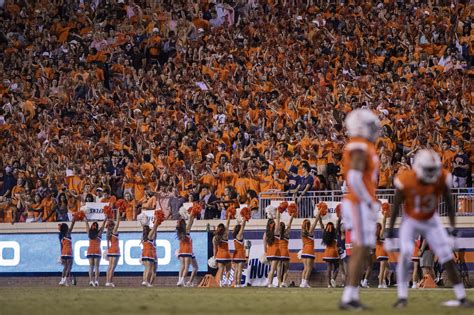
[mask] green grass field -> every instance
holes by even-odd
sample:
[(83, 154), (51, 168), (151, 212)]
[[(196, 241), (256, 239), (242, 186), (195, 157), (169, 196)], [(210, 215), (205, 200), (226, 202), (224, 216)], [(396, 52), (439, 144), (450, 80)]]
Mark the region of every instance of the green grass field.
[[(340, 314), (337, 306), (342, 290), (338, 289), (301, 289), (297, 288), (285, 289), (250, 288), (239, 289), (159, 288), (144, 289), (136, 288), (116, 288), (112, 289), (96, 288), (0, 288), (0, 315), (19, 314), (41, 315), (46, 314), (50, 315), (59, 314), (65, 315), (82, 314), (218, 314), (226, 315), (231, 314), (325, 314)], [(361, 291), (361, 300), (372, 308), (364, 313), (388, 315), (393, 314), (454, 314), (458, 315), (465, 314), (474, 315), (474, 309), (450, 308), (441, 306), (441, 302), (453, 298), (451, 290), (440, 289), (432, 290), (410, 290), (409, 307), (405, 310), (395, 310), (391, 306), (395, 299), (395, 290), (391, 289), (387, 290), (367, 289)], [(473, 297), (474, 293), (471, 289), (467, 295)]]

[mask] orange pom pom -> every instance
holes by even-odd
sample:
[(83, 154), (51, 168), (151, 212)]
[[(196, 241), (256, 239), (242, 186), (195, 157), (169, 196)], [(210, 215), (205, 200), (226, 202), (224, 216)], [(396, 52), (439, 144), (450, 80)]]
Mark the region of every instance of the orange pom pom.
[(391, 213), (391, 207), (389, 203), (388, 202), (384, 202), (383, 204), (382, 202), (381, 209), (382, 213), (386, 218), (390, 217)]
[(201, 208), (201, 207), (199, 203), (194, 203), (192, 207), (188, 210), (191, 215), (195, 217), (198, 217), (196, 216), (200, 215), (202, 209)]
[(325, 202), (321, 202), (317, 204), (317, 207), (319, 214), (321, 217), (326, 215), (328, 212), (328, 207), (326, 203)]
[(278, 209), (279, 212), (282, 213), (287, 210), (288, 206), (288, 202), (286, 201), (284, 201), (280, 203), (277, 209)]
[(103, 212), (106, 218), (111, 219), (109, 218), (113, 218), (113, 211), (111, 206), (108, 205), (103, 208)]
[(233, 206), (229, 206), (227, 209), (226, 215), (227, 213), (227, 218), (234, 219), (236, 214), (236, 208)]
[(290, 203), (292, 204), (289, 204), (288, 208), (288, 212), (290, 216), (294, 218), (297, 217), (298, 209), (297, 210), (297, 205), (294, 203)]
[(338, 217), (340, 218), (341, 217), (341, 213), (342, 205), (340, 204), (338, 204), (335, 209), (335, 212), (337, 216)]
[(78, 211), (74, 213), (73, 216), (76, 221), (82, 221), (85, 217), (85, 213), (82, 211)]
[(165, 215), (163, 211), (161, 210), (156, 210), (154, 213), (155, 220), (160, 224), (165, 220)]
[(125, 212), (128, 205), (126, 200), (122, 199), (120, 199), (115, 202), (114, 206), (120, 213), (124, 213)]
[(244, 220), (248, 222), (250, 220), (251, 216), (251, 212), (250, 208), (246, 207), (245, 207), (240, 210), (240, 214)]

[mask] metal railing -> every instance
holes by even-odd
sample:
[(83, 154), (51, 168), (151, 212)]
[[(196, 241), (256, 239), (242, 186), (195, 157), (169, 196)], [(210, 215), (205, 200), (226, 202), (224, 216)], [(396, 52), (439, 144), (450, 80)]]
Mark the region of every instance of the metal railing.
[[(312, 217), (315, 207), (319, 202), (334, 203), (340, 203), (344, 196), (344, 192), (340, 190), (334, 190), (332, 191), (313, 191), (309, 192), (304, 196), (300, 197), (297, 204), (298, 208), (298, 217), (303, 218)], [(452, 189), (453, 200), (457, 215), (460, 216), (474, 216), (474, 188), (464, 188), (462, 189)], [(260, 218), (265, 218), (265, 208), (272, 203), (277, 204), (283, 201), (294, 202), (295, 200), (292, 194), (286, 192), (276, 191), (267, 191), (259, 194), (259, 204)], [(393, 205), (395, 190), (393, 189), (384, 189), (382, 190), (377, 190), (376, 194), (378, 199)], [(446, 204), (444, 200), (440, 199), (438, 210), (439, 216), (447, 216), (447, 211)]]

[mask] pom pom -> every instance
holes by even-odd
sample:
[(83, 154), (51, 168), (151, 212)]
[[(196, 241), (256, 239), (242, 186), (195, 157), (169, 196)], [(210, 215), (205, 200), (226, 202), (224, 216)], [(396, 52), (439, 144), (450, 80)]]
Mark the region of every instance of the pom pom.
[(139, 222), (142, 227), (149, 224), (149, 220), (148, 216), (144, 213), (140, 213), (137, 217), (137, 221)]
[(246, 207), (245, 207), (240, 210), (240, 215), (243, 219), (244, 220), (247, 222), (250, 220), (251, 216), (251, 212), (250, 208)]
[(120, 213), (124, 213), (125, 212), (128, 205), (126, 200), (122, 199), (120, 199), (115, 202), (114, 206)]
[(102, 253), (102, 258), (107, 261), (109, 261), (108, 252), (108, 250), (104, 250)]
[(210, 257), (212, 258), (209, 258), (208, 262), (208, 266), (214, 269), (218, 268), (217, 267), (217, 263), (216, 260), (214, 256)]
[(390, 217), (391, 213), (391, 207), (389, 203), (388, 202), (384, 202), (383, 204), (382, 202), (381, 209), (382, 213), (386, 219), (387, 218)]
[(270, 205), (265, 208), (266, 217), (269, 219), (272, 219), (276, 217), (276, 210), (277, 210), (274, 206)]
[(190, 214), (194, 217), (196, 217), (200, 215), (201, 213), (201, 209), (202, 211), (201, 205), (198, 203), (194, 203), (192, 207), (188, 210)]
[(296, 218), (298, 213), (297, 205), (294, 203), (290, 203), (292, 204), (289, 204), (288, 208), (288, 212), (291, 217)]
[(103, 212), (106, 218), (111, 219), (113, 218), (113, 211), (111, 206), (108, 205), (103, 208)]
[(227, 209), (226, 216), (227, 214), (227, 218), (234, 219), (235, 219), (236, 213), (236, 208), (233, 206), (229, 206)]
[(288, 202), (286, 201), (284, 201), (280, 203), (277, 209), (278, 209), (279, 212), (282, 213), (287, 210), (288, 206)]
[(297, 254), (297, 257), (300, 261), (302, 258), (302, 250), (299, 250)]
[(338, 218), (342, 217), (341, 216), (341, 213), (342, 205), (340, 204), (338, 204), (335, 209), (335, 212)]
[(268, 262), (265, 252), (264, 254), (263, 252), (262, 256), (259, 257), (259, 259), (260, 263), (265, 264), (269, 263)]
[(74, 213), (73, 216), (76, 221), (80, 221), (84, 220), (85, 216), (85, 212), (82, 211), (78, 211)]
[(318, 212), (321, 217), (325, 216), (328, 212), (328, 207), (326, 203), (325, 202), (321, 202), (317, 204), (317, 206)]
[(160, 209), (161, 210), (156, 210), (154, 213), (154, 217), (156, 221), (157, 221), (159, 225), (160, 224), (165, 220), (165, 216), (164, 212)]

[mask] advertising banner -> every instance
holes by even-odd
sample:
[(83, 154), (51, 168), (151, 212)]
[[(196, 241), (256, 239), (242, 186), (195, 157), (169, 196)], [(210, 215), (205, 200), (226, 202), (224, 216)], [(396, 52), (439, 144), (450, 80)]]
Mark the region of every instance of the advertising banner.
[[(62, 266), (59, 262), (60, 252), (60, 245), (58, 234), (0, 234), (0, 274), (5, 273), (56, 273), (62, 271)], [(121, 255), (116, 269), (116, 273), (138, 273), (144, 270), (140, 260), (142, 247), (141, 240), (141, 233), (137, 232), (119, 234), (119, 243)], [(172, 232), (158, 232), (156, 242), (158, 261), (158, 272), (179, 272), (179, 262), (174, 253), (179, 247), (179, 242), (176, 238), (176, 234)], [(86, 253), (89, 242), (86, 233), (72, 233), (74, 261), (72, 268), (73, 272), (87, 272), (89, 264)], [(207, 271), (208, 241), (206, 232), (192, 232), (193, 244), (193, 249), (196, 256), (200, 271)], [(104, 233), (101, 245), (103, 251), (107, 249), (107, 243)], [(109, 262), (101, 258), (101, 266), (107, 266)], [(105, 271), (107, 267), (103, 267), (100, 271)]]

